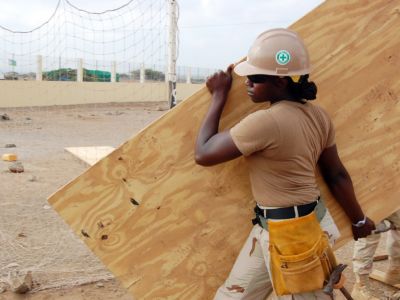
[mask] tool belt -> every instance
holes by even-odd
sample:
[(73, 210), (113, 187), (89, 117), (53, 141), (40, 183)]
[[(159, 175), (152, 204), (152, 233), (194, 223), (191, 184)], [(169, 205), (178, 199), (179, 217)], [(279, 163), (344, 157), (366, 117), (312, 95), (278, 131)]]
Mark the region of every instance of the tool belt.
[(270, 262), (270, 268), (274, 290), (278, 296), (290, 294), (304, 293), (322, 289), (324, 284), (337, 264), (332, 250), (330, 247), (327, 235), (322, 230), (319, 224), (316, 211), (314, 211), (304, 216), (278, 221), (268, 221)]
[(296, 206), (279, 208), (270, 209), (266, 209), (260, 208), (257, 204), (254, 209), (255, 217), (252, 221), (253, 225), (258, 224), (264, 229), (268, 230), (268, 219), (277, 220), (289, 219), (299, 217), (306, 216), (315, 210), (317, 217), (318, 221), (321, 221), (325, 215), (326, 211), (326, 208), (322, 200), (318, 196), (317, 200), (308, 204), (300, 205)]

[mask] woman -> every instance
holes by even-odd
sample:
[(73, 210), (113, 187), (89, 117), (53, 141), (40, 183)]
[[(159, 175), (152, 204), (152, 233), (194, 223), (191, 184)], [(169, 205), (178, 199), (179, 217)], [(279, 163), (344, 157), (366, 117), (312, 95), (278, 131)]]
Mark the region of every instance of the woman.
[[(219, 72), (210, 77), (207, 82), (207, 87), (212, 95), (212, 101), (197, 138), (195, 153), (196, 162), (205, 167), (225, 162), (244, 155), (249, 168), (253, 196), (257, 202), (255, 224), (227, 280), (218, 290), (215, 299), (264, 299), (273, 289), (277, 292), (279, 283), (278, 276), (271, 278), (271, 268), (274, 264), (270, 256), (271, 242), (272, 227), (277, 228), (276, 223), (303, 219), (313, 214), (320, 224), (315, 225), (326, 233), (331, 243), (340, 235), (330, 215), (319, 200), (319, 192), (316, 184), (315, 169), (318, 165), (324, 178), (332, 193), (351, 221), (354, 239), (367, 236), (375, 228), (373, 222), (365, 216), (356, 200), (350, 176), (339, 159), (335, 143), (334, 128), (328, 115), (323, 109), (308, 102), (316, 98), (317, 89), (314, 83), (308, 81), (309, 67), (308, 52), (301, 39), (295, 32), (284, 29), (274, 29), (262, 33), (250, 48), (247, 60), (237, 65), (234, 69), (240, 76), (247, 76), (246, 84), (248, 93), (253, 102), (271, 102), (271, 107), (251, 114), (228, 131), (218, 132), (219, 121), (231, 86), (233, 65), (229, 67), (226, 72)], [(319, 289), (298, 293), (279, 292), (279, 299), (331, 299)], [(289, 285), (285, 278), (283, 284)]]

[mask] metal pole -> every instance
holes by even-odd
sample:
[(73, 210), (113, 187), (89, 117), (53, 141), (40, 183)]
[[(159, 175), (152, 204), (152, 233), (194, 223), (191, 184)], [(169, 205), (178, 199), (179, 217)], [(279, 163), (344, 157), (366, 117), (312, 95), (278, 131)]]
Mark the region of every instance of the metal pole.
[(177, 50), (177, 0), (169, 0), (169, 30), (168, 57), (168, 97), (169, 107), (172, 108), (176, 105), (176, 72)]

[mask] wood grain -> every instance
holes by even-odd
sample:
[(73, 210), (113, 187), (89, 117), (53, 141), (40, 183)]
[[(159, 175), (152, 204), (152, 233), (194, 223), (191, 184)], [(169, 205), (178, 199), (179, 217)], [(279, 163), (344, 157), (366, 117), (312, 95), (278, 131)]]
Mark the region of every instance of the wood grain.
[[(251, 227), (253, 202), (246, 167), (241, 158), (219, 166), (206, 168), (195, 165), (193, 154), (195, 138), (210, 101), (210, 94), (203, 88), (135, 136), (48, 199), (54, 208), (91, 249), (137, 299), (211, 299), (217, 288), (225, 279)], [(317, 104), (326, 108), (331, 115), (337, 128), (337, 142), (340, 154), (353, 179), (358, 199), (369, 216), (378, 221), (400, 208), (399, 193), (400, 179), (400, 108), (399, 103), (400, 9), (398, 1), (331, 1), (326, 2), (292, 26), (303, 36), (308, 46), (314, 67), (312, 76), (319, 88)], [(221, 125), (221, 130), (229, 128), (246, 115), (264, 106), (252, 104), (246, 95), (243, 78), (235, 78)], [(343, 236), (341, 245), (351, 237), (347, 219), (330, 196), (323, 182), (319, 179), (322, 192)]]

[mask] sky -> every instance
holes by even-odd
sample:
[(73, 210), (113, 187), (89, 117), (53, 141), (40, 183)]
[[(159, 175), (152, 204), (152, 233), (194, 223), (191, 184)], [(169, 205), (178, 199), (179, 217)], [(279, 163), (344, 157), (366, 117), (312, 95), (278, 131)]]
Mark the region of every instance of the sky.
[[(191, 66), (217, 69), (221, 69), (245, 56), (251, 44), (258, 34), (269, 28), (286, 27), (293, 23), (324, 1), (320, 0), (192, 0), (177, 0), (179, 7), (179, 54), (177, 64), (183, 66)], [(15, 30), (25, 31), (33, 29), (50, 18), (59, 0), (0, 0), (1, 7), (0, 14), (0, 25)], [(74, 5), (80, 8), (92, 11), (101, 11), (118, 7), (128, 2), (128, 0), (68, 0)], [(136, 0), (143, 2), (149, 0)]]

